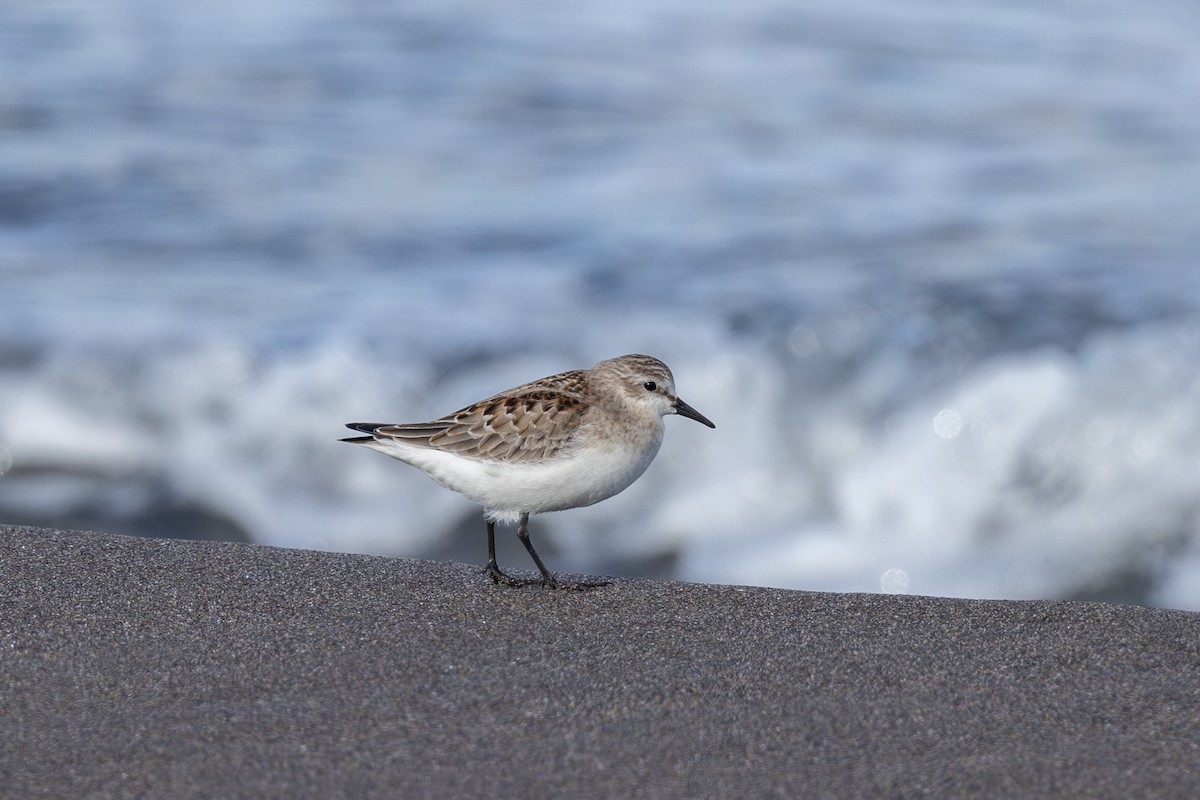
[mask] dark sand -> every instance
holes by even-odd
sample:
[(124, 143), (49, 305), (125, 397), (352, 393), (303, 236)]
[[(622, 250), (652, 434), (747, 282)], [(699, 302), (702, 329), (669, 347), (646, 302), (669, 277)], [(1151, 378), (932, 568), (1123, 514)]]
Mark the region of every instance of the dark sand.
[(1086, 603), (965, 601), (919, 597), (831, 594), (631, 580), (587, 593), (494, 587), (472, 566), (213, 543), (155, 540), (25, 528), (0, 528), (0, 793), (12, 798), (193, 797), (606, 797), (621, 798), (1200, 797), (1200, 614)]

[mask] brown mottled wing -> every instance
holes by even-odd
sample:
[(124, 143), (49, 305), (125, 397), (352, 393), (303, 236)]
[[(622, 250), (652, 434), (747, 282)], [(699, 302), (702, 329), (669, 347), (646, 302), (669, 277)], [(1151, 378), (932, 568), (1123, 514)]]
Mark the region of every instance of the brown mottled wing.
[(512, 389), (479, 402), (432, 422), (381, 426), (372, 431), (375, 437), (391, 437), (414, 445), (434, 448), (481, 459), (511, 462), (534, 462), (548, 458), (568, 444), (581, 424), (585, 405), (580, 395), (580, 373), (563, 373)]

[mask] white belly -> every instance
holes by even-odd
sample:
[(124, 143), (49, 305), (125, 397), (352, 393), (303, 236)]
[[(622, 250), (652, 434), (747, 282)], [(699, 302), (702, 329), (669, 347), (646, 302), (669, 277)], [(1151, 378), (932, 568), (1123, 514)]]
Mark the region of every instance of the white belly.
[(545, 461), (529, 463), (511, 463), (470, 459), (442, 451), (388, 442), (377, 442), (373, 448), (420, 468), (443, 485), (460, 493), (484, 507), (491, 519), (513, 521), (522, 513), (539, 513), (587, 506), (611, 497), (625, 489), (641, 476), (657, 454), (662, 441), (660, 435), (640, 449), (614, 444), (584, 448)]

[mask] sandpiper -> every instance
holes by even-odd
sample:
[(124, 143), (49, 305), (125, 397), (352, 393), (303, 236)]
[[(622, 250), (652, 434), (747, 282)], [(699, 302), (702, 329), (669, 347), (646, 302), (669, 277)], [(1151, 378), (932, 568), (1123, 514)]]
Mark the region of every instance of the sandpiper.
[(350, 423), (346, 426), (368, 435), (341, 440), (363, 445), (417, 467), (444, 486), (462, 494), (484, 507), (488, 538), (487, 574), (497, 583), (515, 586), (531, 583), (513, 578), (498, 569), (495, 553), (495, 522), (518, 522), (517, 535), (538, 568), (546, 587), (560, 587), (531, 544), (527, 525), (531, 514), (588, 506), (618, 494), (642, 475), (661, 447), (664, 415), (680, 414), (715, 429), (712, 422), (676, 396), (673, 376), (666, 364), (651, 356), (632, 354), (601, 361), (589, 369), (563, 372), (509, 389), (430, 422), (402, 424)]

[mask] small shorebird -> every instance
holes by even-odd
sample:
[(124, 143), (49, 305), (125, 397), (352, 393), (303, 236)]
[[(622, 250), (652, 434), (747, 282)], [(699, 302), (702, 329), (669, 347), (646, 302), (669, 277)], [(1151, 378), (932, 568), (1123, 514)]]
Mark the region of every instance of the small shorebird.
[(506, 575), (495, 562), (495, 521), (518, 522), (517, 535), (538, 568), (546, 587), (560, 586), (534, 549), (527, 532), (530, 514), (588, 506), (622, 492), (644, 472), (661, 447), (664, 415), (680, 414), (715, 429), (716, 425), (676, 396), (672, 373), (664, 363), (647, 355), (626, 355), (599, 362), (590, 369), (563, 372), (512, 388), (431, 422), (403, 424), (349, 423), (347, 427), (368, 435), (340, 440), (369, 447), (417, 467), (444, 486), (458, 492), (484, 507), (488, 538), (487, 572), (495, 582), (513, 586), (529, 584)]

